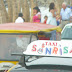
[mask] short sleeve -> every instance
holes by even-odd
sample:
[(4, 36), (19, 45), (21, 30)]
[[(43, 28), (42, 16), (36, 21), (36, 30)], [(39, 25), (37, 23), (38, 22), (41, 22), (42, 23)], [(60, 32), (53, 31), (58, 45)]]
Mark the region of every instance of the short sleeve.
[(38, 15), (41, 15), (40, 11), (39, 13), (38, 11)]

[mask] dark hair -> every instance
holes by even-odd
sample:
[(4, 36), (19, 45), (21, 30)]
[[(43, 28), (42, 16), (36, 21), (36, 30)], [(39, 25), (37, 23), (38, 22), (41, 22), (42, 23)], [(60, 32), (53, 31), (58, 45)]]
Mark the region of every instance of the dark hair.
[(21, 13), (19, 13), (18, 17), (23, 17), (23, 14)]
[(37, 12), (41, 12), (40, 11), (39, 7), (34, 7), (33, 9), (37, 10)]
[(51, 3), (50, 3), (49, 7), (49, 11), (53, 9), (54, 9), (55, 5), (53, 2)]
[(43, 18), (48, 18), (48, 16), (46, 16)]

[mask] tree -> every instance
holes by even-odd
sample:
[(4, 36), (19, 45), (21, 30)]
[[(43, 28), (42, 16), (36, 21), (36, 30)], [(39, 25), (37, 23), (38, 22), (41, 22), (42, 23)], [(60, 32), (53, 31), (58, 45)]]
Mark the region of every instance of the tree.
[(72, 0), (70, 0), (70, 6), (72, 6)]
[(8, 14), (9, 22), (12, 22), (13, 17), (13, 13), (12, 4), (12, 0), (7, 0), (8, 6)]
[(30, 10), (28, 3), (28, 1), (26, 0), (24, 0), (22, 4), (22, 8), (23, 16), (26, 22), (29, 22), (30, 20), (30, 12), (29, 8)]
[(69, 4), (70, 6), (70, 0), (66, 0), (68, 6)]
[(5, 7), (4, 2), (3, 0), (0, 1), (2, 3), (2, 7), (4, 12), (4, 14), (6, 18), (6, 24), (8, 21), (8, 14)]
[(27, 22), (30, 22), (30, 8), (28, 3), (27, 10), (28, 14), (27, 15)]
[(18, 9), (17, 4), (17, 0), (12, 0), (12, 4), (13, 10), (13, 21), (14, 23), (17, 18), (18, 16)]
[[(61, 0), (55, 0), (55, 4), (57, 11), (58, 14), (60, 14), (61, 9), (62, 7), (62, 3), (65, 1)], [(59, 16), (61, 15), (57, 15)]]
[(33, 20), (33, 9), (36, 5), (37, 6), (34, 2), (34, 0), (30, 0), (31, 6), (31, 13), (30, 22), (33, 22), (32, 18)]
[(8, 22), (7, 21), (6, 16), (5, 9), (4, 5), (3, 0), (0, 0), (0, 24)]
[(19, 14), (21, 12), (21, 8), (22, 0), (17, 0), (18, 12)]

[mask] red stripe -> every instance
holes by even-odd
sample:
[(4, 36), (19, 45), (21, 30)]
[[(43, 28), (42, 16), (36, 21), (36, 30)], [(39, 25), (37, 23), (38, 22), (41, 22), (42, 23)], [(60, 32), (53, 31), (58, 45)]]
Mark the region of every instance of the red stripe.
[(38, 30), (42, 30), (47, 29), (56, 28), (56, 26), (43, 24), (39, 23), (17, 23), (19, 24), (12, 23), (8, 23), (6, 24), (0, 24), (0, 30), (26, 30), (24, 31), (28, 30), (26, 31), (30, 30), (31, 32), (31, 30), (35, 31)]

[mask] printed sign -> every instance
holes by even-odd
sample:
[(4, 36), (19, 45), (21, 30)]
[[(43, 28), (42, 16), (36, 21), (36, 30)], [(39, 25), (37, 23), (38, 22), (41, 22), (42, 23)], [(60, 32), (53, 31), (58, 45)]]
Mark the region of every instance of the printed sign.
[[(55, 56), (68, 57), (72, 57), (72, 45), (71, 47), (72, 42), (69, 42), (69, 43), (65, 41), (66, 42), (58, 41), (45, 41), (47, 40), (43, 41), (43, 40), (40, 41), (41, 40), (33, 42), (27, 47), (26, 53), (25, 51), (24, 54), (31, 55), (35, 55), (48, 56)], [(68, 44), (67, 45), (67, 43), (68, 43)]]

